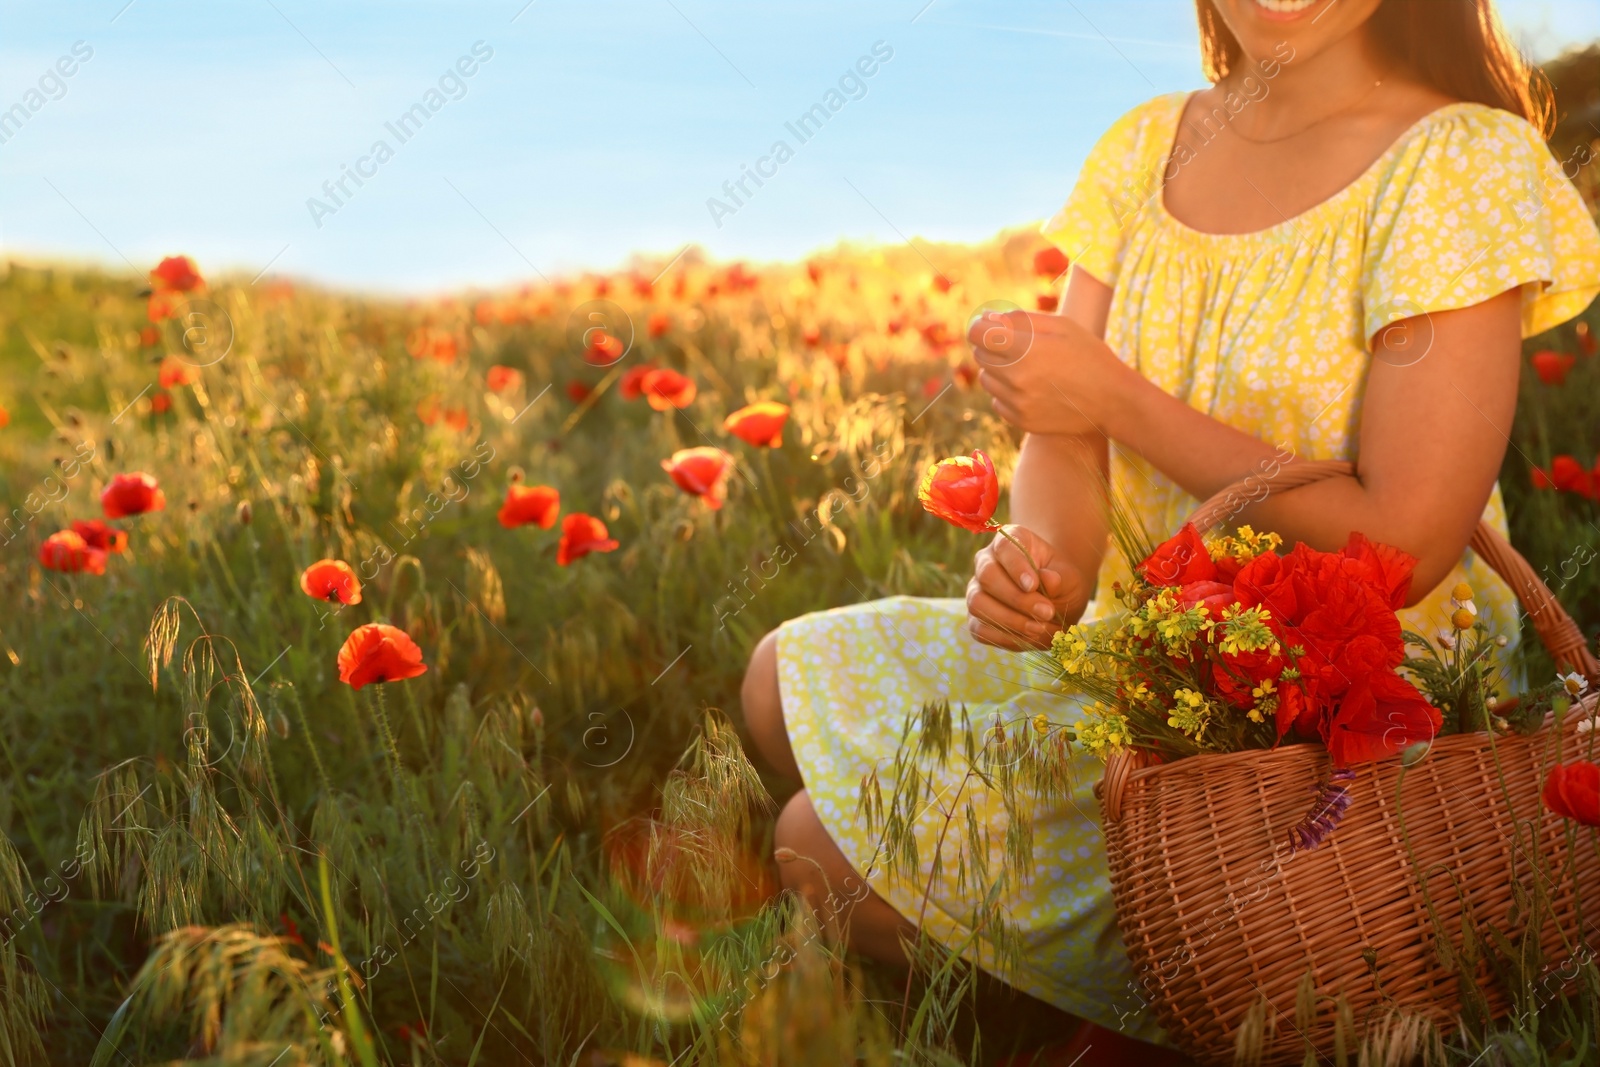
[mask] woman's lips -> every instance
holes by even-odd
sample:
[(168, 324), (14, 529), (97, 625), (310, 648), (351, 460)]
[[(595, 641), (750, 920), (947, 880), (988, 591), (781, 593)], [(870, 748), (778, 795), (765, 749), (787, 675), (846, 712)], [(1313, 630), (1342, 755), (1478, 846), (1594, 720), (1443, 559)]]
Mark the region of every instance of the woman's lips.
[(1324, 0), (1249, 0), (1259, 16), (1270, 21), (1293, 21), (1304, 17)]

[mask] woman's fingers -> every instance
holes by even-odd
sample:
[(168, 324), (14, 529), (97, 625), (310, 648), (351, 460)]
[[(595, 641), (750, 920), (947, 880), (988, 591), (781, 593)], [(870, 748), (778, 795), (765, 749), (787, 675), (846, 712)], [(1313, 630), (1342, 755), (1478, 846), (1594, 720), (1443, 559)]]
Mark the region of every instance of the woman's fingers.
[(1013, 639), (1032, 641), (1042, 640), (1048, 633), (1047, 623), (1038, 617), (1028, 615), (1007, 604), (992, 594), (977, 575), (969, 582), (966, 599), (969, 615), (972, 619), (981, 621), (994, 630), (1008, 635)]
[(998, 535), (990, 547), (991, 555), (1024, 596), (1009, 602), (1019, 610), (1046, 621), (1055, 614), (1047, 590), (1040, 590), (1040, 567), (1051, 561), (1049, 547), (1024, 528), (1011, 526)]
[(967, 627), (972, 636), (981, 643), (1013, 651), (1021, 651), (1043, 647), (1045, 643), (1044, 639), (1023, 639), (1009, 632), (996, 627), (976, 617), (969, 617)]

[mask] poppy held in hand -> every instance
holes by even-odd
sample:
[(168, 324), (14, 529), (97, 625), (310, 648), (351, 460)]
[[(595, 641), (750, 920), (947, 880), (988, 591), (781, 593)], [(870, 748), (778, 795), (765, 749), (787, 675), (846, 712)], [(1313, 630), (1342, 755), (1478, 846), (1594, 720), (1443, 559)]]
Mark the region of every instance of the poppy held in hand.
[(408, 634), (394, 626), (380, 623), (370, 623), (357, 628), (346, 640), (337, 657), (341, 681), (358, 690), (368, 684), (398, 681), (418, 676), (427, 670), (420, 648)]
[(781, 446), (783, 430), (790, 411), (788, 406), (779, 402), (763, 401), (742, 408), (729, 415), (724, 422), (724, 428), (750, 445), (776, 448)]
[(640, 382), (640, 391), (652, 408), (659, 411), (687, 408), (693, 401), (698, 390), (693, 380), (670, 368), (657, 368), (645, 374)]
[(171, 256), (163, 259), (149, 275), (153, 288), (160, 290), (187, 292), (203, 287), (204, 281), (192, 259), (186, 256)]
[(1543, 790), (1543, 800), (1546, 807), (1556, 814), (1588, 826), (1600, 826), (1600, 764), (1581, 760), (1551, 768)]
[(156, 479), (142, 472), (117, 474), (102, 492), (101, 501), (105, 518), (113, 519), (155, 511), (164, 510), (166, 505), (165, 497)]
[(348, 605), (360, 603), (362, 598), (360, 582), (354, 570), (344, 561), (333, 559), (323, 559), (309, 566), (302, 574), (300, 583), (303, 592), (316, 599)]
[(128, 541), (127, 533), (98, 519), (92, 520), (77, 520), (72, 523), (72, 531), (79, 535), (89, 547), (109, 553), (122, 553), (126, 549)]
[(686, 492), (701, 497), (710, 509), (720, 509), (726, 498), (726, 482), (732, 470), (731, 456), (716, 447), (702, 446), (677, 451), (670, 458), (661, 462), (662, 468), (668, 472), (675, 484)]
[(619, 547), (619, 543), (609, 538), (607, 529), (603, 522), (592, 516), (580, 512), (567, 515), (563, 521), (561, 538), (558, 545), (557, 558), (558, 566), (568, 566), (573, 561), (593, 552), (609, 553)]
[(48, 569), (66, 573), (85, 573), (101, 575), (105, 572), (106, 552), (89, 546), (79, 534), (70, 530), (53, 533), (41, 545), (38, 556), (41, 565)]
[(514, 528), (533, 523), (543, 529), (549, 529), (554, 526), (560, 510), (560, 499), (558, 490), (550, 486), (540, 485), (529, 486), (514, 484), (509, 486), (505, 500), (498, 513), (498, 519), (501, 525), (507, 528)]
[(991, 460), (980, 448), (969, 456), (952, 457), (938, 461), (925, 471), (918, 488), (918, 498), (927, 512), (955, 525), (974, 532), (984, 532), (998, 528), (992, 517), (998, 503), (999, 489), (997, 475)]

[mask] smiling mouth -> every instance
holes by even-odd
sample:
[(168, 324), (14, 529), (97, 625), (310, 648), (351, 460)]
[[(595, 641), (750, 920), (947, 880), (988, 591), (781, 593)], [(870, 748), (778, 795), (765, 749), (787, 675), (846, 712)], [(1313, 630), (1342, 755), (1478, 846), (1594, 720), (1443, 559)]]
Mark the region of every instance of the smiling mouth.
[(1294, 17), (1307, 11), (1316, 5), (1320, 0), (1253, 0), (1254, 5), (1269, 16), (1286, 17)]

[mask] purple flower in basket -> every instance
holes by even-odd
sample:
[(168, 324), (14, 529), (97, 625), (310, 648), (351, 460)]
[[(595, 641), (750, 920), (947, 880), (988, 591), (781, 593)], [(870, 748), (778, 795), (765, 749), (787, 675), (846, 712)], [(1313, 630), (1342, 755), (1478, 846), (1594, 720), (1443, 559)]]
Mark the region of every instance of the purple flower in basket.
[(1339, 824), (1352, 802), (1352, 797), (1346, 785), (1357, 777), (1352, 769), (1342, 768), (1331, 771), (1327, 781), (1314, 790), (1315, 801), (1303, 820), (1288, 831), (1290, 854), (1313, 850), (1320, 846)]

